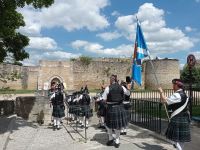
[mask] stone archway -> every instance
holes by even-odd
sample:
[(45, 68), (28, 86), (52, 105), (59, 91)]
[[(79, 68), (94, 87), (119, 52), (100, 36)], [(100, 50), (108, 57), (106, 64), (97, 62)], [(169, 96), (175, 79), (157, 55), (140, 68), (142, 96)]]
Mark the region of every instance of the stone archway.
[(54, 82), (60, 84), (58, 83), (63, 83), (63, 79), (59, 76), (52, 76), (49, 80), (49, 85), (50, 85)]

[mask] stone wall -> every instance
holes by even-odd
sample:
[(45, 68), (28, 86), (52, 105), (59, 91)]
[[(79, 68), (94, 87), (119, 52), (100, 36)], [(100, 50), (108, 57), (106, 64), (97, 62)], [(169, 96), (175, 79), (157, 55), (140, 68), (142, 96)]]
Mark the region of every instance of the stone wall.
[[(150, 62), (151, 61), (147, 61), (143, 64), (145, 64), (145, 88), (148, 89), (157, 89), (158, 87), (157, 82), (155, 76), (156, 73), (156, 75), (158, 80), (159, 86), (160, 86), (165, 89), (172, 89), (172, 82), (171, 84), (172, 79), (176, 78), (180, 78), (179, 61), (175, 59), (156, 59), (152, 61), (154, 68), (152, 66)], [(155, 73), (154, 72), (155, 69)]]
[(25, 66), (20, 66), (8, 64), (1, 64), (0, 67), (0, 71), (1, 73), (5, 72), (10, 73), (16, 71), (21, 75), (21, 78), (16, 80), (17, 81), (9, 81), (9, 79), (7, 83), (0, 82), (0, 88), (5, 87), (10, 87), (12, 89), (36, 89), (37, 87), (37, 81), (38, 71), (38, 67), (34, 67), (30, 66), (29, 67)]
[(74, 84), (74, 88), (76, 89), (80, 89), (80, 87), (85, 85), (87, 84), (89, 88), (98, 89), (100, 88), (102, 84), (108, 85), (109, 83), (109, 78), (111, 74), (117, 74), (118, 78), (120, 81), (123, 80), (125, 81), (126, 76), (130, 76), (131, 67), (130, 60), (128, 59), (110, 59), (107, 58), (103, 59), (96, 59), (92, 60), (90, 64), (88, 66), (84, 66), (82, 62), (81, 64), (81, 61), (74, 61), (73, 64), (73, 68)]
[[(126, 76), (131, 76), (131, 69), (132, 65), (130, 59), (114, 58), (93, 58), (88, 65), (86, 65), (78, 59), (73, 60), (61, 61), (55, 61), (43, 60), (39, 62), (39, 66), (31, 67), (27, 67), (11, 65), (0, 65), (0, 71), (5, 70), (9, 72), (16, 70), (22, 75), (22, 78), (16, 81), (4, 84), (0, 81), (0, 88), (4, 86), (8, 86), (13, 89), (19, 89), (40, 90), (44, 89), (46, 90), (50, 88), (50, 84), (55, 78), (66, 85), (66, 90), (79, 90), (83, 86), (88, 85), (89, 89), (99, 89), (102, 84), (109, 85), (109, 78), (111, 74), (117, 74), (120, 81), (125, 80)], [(172, 59), (163, 59), (161, 60), (153, 60), (157, 77), (160, 83), (163, 88), (171, 88), (171, 79), (180, 77), (179, 64), (178, 60)], [(157, 86), (155, 79), (154, 73), (151, 64), (147, 60), (143, 65), (143, 83), (141, 87), (140, 87), (135, 84), (134, 87), (139, 88), (143, 88), (145, 87), (149, 89), (151, 88), (155, 89)]]
[(40, 61), (39, 66), (38, 86), (38, 89), (44, 89), (44, 86), (45, 84), (49, 86), (47, 87), (50, 87), (51, 81), (56, 78), (60, 80), (60, 82), (62, 82), (66, 84), (66, 89), (70, 89), (69, 90), (74, 88), (73, 83), (73, 78), (74, 80), (73, 73), (72, 62), (68, 61), (48, 61), (44, 60), (46, 61)]

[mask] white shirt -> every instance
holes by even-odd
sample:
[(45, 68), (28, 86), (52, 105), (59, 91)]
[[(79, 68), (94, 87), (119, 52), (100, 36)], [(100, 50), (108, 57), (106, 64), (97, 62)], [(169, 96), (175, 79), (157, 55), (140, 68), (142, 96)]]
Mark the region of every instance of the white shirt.
[(172, 95), (166, 99), (167, 104), (169, 105), (181, 102), (181, 97), (179, 93), (175, 93), (182, 90), (183, 89), (181, 89), (178, 90)]

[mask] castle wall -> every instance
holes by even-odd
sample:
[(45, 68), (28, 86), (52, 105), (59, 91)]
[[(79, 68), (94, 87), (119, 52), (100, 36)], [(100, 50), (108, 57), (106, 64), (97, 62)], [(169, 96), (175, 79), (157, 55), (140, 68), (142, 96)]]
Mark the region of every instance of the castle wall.
[(89, 88), (95, 89), (99, 89), (101, 86), (102, 85), (108, 85), (110, 80), (109, 79), (109, 78), (111, 74), (115, 74), (117, 75), (119, 80), (124, 80), (125, 82), (126, 76), (130, 76), (131, 72), (131, 66), (130, 59), (117, 59), (111, 58), (113, 59), (104, 58), (106, 59), (96, 59), (92, 60), (90, 64), (88, 66), (84, 66), (82, 62), (80, 61), (74, 61), (73, 64), (74, 85), (75, 90), (76, 89), (79, 89), (87, 84)]
[[(132, 65), (130, 59), (112, 58), (95, 58), (87, 65), (86, 65), (78, 59), (65, 61), (51, 61), (43, 60), (39, 62), (39, 66), (32, 67), (24, 66), (19, 66), (7, 64), (8, 65), (2, 64), (0, 66), (0, 72), (3, 73), (3, 71), (11, 72), (17, 70), (21, 74), (22, 78), (12, 82), (4, 83), (0, 82), (0, 88), (8, 86), (12, 89), (23, 89), (36, 90), (49, 89), (51, 81), (55, 78), (59, 79), (62, 82), (66, 85), (66, 90), (79, 90), (83, 86), (88, 85), (88, 89), (99, 89), (103, 85), (109, 85), (109, 78), (111, 74), (117, 74), (119, 81), (125, 80), (126, 76), (131, 76), (131, 69)], [(174, 78), (180, 78), (179, 64), (178, 60), (174, 59), (163, 59), (161, 60), (154, 60), (152, 61), (154, 65), (156, 74), (159, 82), (160, 86), (166, 89), (172, 89), (171, 80)], [(141, 87), (140, 87), (135, 84), (133, 88), (138, 88), (143, 89), (144, 87), (148, 89), (157, 89), (157, 85), (154, 74), (153, 69), (149, 61), (145, 61), (143, 64), (143, 83)]]
[(0, 82), (0, 88), (5, 87), (10, 87), (12, 89), (36, 89), (37, 85), (37, 81), (38, 67), (30, 67), (20, 66), (8, 64), (1, 64), (0, 67), (0, 71), (1, 73), (5, 72), (10, 73), (17, 71), (20, 74), (21, 78), (14, 81), (12, 81), (8, 80), (7, 83)]
[(61, 82), (65, 83), (67, 91), (68, 90), (70, 90), (74, 88), (73, 81), (73, 76), (72, 65), (70, 61), (49, 61), (43, 60), (45, 61), (40, 61), (39, 66), (39, 70), (38, 85), (38, 89), (44, 89), (46, 83), (49, 89), (51, 81), (55, 78), (58, 78), (60, 81)]
[[(157, 82), (155, 78), (155, 73), (156, 75), (158, 80), (159, 86), (160, 86), (165, 89), (172, 89), (172, 82), (171, 84), (172, 79), (176, 78), (180, 78), (179, 61), (175, 59), (154, 59), (156, 60), (152, 60), (152, 62), (154, 66), (154, 68), (152, 68), (150, 61), (145, 61), (145, 88), (148, 89), (157, 89), (158, 87)], [(154, 74), (154, 70), (155, 68), (155, 72)]]

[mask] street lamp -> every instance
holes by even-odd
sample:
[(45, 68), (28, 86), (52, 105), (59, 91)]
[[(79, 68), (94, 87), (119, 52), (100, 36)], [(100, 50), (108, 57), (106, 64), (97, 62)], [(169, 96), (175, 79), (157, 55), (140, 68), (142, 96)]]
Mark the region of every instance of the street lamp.
[(192, 69), (195, 65), (196, 61), (196, 59), (194, 55), (190, 54), (191, 55), (188, 55), (187, 59), (187, 63), (189, 67), (189, 74), (190, 78), (189, 83), (189, 105), (190, 113), (190, 117), (192, 117), (192, 103), (193, 99), (192, 86)]

